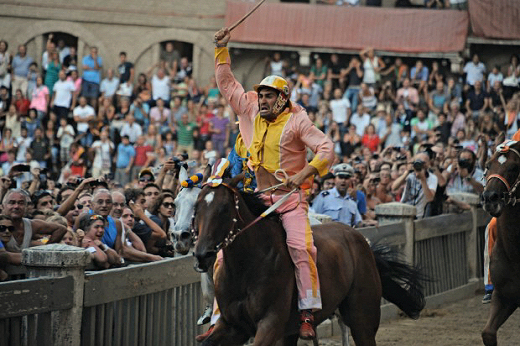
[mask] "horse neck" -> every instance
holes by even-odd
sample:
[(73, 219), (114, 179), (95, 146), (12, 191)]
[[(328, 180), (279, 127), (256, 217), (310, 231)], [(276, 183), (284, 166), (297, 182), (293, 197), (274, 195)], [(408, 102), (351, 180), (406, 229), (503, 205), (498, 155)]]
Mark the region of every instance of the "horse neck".
[[(258, 269), (259, 265), (263, 267), (269, 262), (268, 257), (279, 252), (275, 251), (280, 245), (285, 245), (285, 241), (283, 241), (283, 228), (280, 222), (270, 219), (262, 219), (246, 229), (237, 236), (234, 241), (223, 250), (224, 254), (224, 261), (227, 269), (232, 271), (243, 272), (246, 267), (254, 267)], [(240, 229), (244, 228), (257, 218), (250, 211), (242, 200), (240, 201), (239, 205), (240, 217), (236, 219), (243, 218), (236, 224)]]
[(497, 220), (497, 240), (502, 246), (504, 250), (509, 257), (520, 258), (520, 223), (518, 223), (518, 217), (517, 217), (520, 213), (520, 206), (506, 206), (506, 208), (503, 212), (501, 216)]

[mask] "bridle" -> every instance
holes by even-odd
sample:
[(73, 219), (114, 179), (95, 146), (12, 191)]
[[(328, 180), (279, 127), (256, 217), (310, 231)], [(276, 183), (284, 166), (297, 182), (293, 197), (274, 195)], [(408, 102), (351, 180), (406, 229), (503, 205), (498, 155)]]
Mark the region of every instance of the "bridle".
[[(507, 180), (502, 175), (494, 173), (486, 177), (486, 184), (488, 184), (490, 180), (494, 178), (500, 180), (505, 186), (507, 190), (501, 199), (507, 205), (515, 206), (517, 202), (520, 202), (520, 198), (516, 198), (515, 194), (517, 189), (520, 184), (520, 172), (514, 182), (512, 188)], [(520, 152), (517, 150), (509, 146), (505, 146), (501, 149), (497, 148), (498, 152), (505, 155), (509, 151), (513, 152), (520, 160)]]

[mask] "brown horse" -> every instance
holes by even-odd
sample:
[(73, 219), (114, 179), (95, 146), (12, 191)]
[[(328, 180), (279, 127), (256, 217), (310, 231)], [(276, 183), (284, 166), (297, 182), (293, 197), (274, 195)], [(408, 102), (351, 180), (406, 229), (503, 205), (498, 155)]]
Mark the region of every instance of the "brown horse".
[[(215, 276), (215, 294), (222, 314), (211, 334), (202, 345), (241, 345), (254, 335), (254, 346), (297, 345), (298, 335), (297, 295), (293, 264), (286, 246), (285, 233), (278, 215), (271, 215), (241, 232), (239, 231), (268, 208), (254, 195), (237, 192), (235, 179), (214, 187), (205, 186), (199, 195), (195, 210), (194, 229), (198, 236), (194, 254), (198, 260), (198, 270), (207, 270), (215, 258), (218, 249), (223, 248), (223, 264)], [(357, 346), (376, 345), (375, 336), (379, 326), (381, 296), (394, 303), (412, 318), (417, 318), (425, 303), (421, 288), (421, 274), (414, 268), (397, 259), (394, 252), (383, 246), (373, 251), (365, 238), (351, 227), (336, 222), (313, 227), (315, 243), (318, 249), (318, 270), (320, 277), (323, 309), (315, 314), (316, 325), (321, 323), (339, 309), (343, 322), (350, 327), (353, 338)]]
[(495, 152), (486, 165), (486, 186), (482, 195), (483, 208), (497, 219), (497, 239), (492, 251), (490, 262), (490, 275), (495, 288), (493, 293), (488, 321), (482, 333), (483, 342), (487, 346), (497, 345), (497, 330), (520, 305), (520, 222), (517, 221), (520, 214), (520, 200), (517, 192), (520, 181), (520, 142), (509, 141), (498, 146)]

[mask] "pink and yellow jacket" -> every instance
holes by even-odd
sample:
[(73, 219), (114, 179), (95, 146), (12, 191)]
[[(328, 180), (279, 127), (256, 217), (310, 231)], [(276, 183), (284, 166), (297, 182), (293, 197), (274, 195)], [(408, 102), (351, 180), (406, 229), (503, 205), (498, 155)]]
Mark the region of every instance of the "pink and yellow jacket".
[[(290, 176), (300, 172), (308, 164), (316, 168), (320, 176), (325, 175), (329, 170), (334, 160), (333, 143), (325, 134), (314, 126), (303, 107), (293, 104), (291, 110), (287, 109), (271, 122), (265, 120), (259, 114), (258, 96), (255, 91), (246, 92), (240, 83), (235, 79), (230, 67), (230, 58), (227, 48), (215, 48), (215, 69), (217, 85), (223, 96), (227, 99), (234, 111), (238, 115), (240, 132), (246, 146), (250, 153), (250, 162), (255, 171), (261, 166), (272, 174), (278, 169), (283, 169)], [(306, 147), (310, 148), (316, 155), (309, 164), (306, 159)], [(311, 186), (301, 186), (307, 188)]]

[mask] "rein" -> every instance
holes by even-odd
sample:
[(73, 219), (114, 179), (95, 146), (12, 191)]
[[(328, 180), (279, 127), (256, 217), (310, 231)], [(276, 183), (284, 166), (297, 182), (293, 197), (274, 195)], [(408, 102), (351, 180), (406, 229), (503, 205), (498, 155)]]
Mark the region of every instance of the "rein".
[[(260, 221), (261, 220), (269, 215), (282, 205), (295, 192), (300, 188), (294, 188), (266, 210), (259, 216), (242, 228), (237, 227), (238, 219), (233, 217), (233, 225), (223, 241), (216, 245), (214, 250), (216, 254), (222, 249), (231, 244), (237, 236)], [(235, 208), (240, 221), (244, 222), (244, 220), (240, 214), (239, 205), (239, 192), (236, 188), (229, 185), (226, 183), (222, 182), (218, 185), (222, 185), (229, 189), (234, 194)], [(195, 241), (198, 239), (198, 232), (195, 231), (194, 223), (195, 215), (193, 215), (192, 222), (192, 234)], [(279, 184), (263, 190), (269, 191), (277, 188), (280, 186), (284, 185), (284, 183)], [(211, 187), (217, 187), (207, 183), (202, 186), (208, 185)]]
[[(520, 202), (520, 198), (516, 198), (515, 194), (518, 187), (520, 183), (520, 172), (512, 187), (508, 182), (502, 175), (498, 174), (492, 174), (486, 177), (486, 185), (493, 178), (497, 179), (502, 182), (505, 186), (507, 190), (502, 199), (506, 205), (510, 205), (515, 206), (517, 202)], [(508, 149), (502, 152), (504, 153), (510, 150), (520, 158), (520, 152), (514, 148), (508, 147), (506, 148)]]

